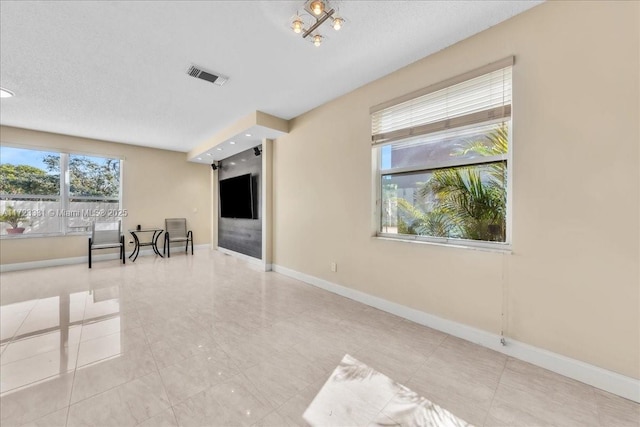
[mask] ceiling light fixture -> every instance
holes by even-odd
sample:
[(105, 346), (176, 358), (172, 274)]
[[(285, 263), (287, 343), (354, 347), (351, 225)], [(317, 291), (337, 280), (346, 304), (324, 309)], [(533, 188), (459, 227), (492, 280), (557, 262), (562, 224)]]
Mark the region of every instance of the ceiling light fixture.
[(216, 148), (217, 151), (223, 151), (223, 149), (221, 148)]
[(292, 23), (292, 27), (291, 27), (296, 34), (300, 34), (303, 31), (304, 27), (304, 22), (303, 22), (301, 17), (297, 15), (296, 15)]
[(246, 133), (245, 135), (246, 137), (250, 137), (253, 135), (249, 133)]
[(7, 89), (3, 88), (0, 87), (0, 98), (9, 98), (14, 96), (15, 94), (11, 91)]
[(235, 143), (235, 141), (229, 141), (229, 144), (234, 145)]
[(335, 17), (333, 20), (333, 28), (337, 31), (339, 31), (341, 28), (344, 22), (344, 19), (340, 17)]
[(317, 15), (316, 16), (321, 14), (325, 9), (325, 2), (322, 0), (315, 0), (311, 2), (309, 6), (313, 14)]
[(335, 7), (331, 5), (330, 0), (307, 0), (304, 5), (305, 14), (296, 13), (292, 19), (291, 24), (291, 29), (297, 34), (302, 33), (302, 37), (306, 38), (311, 35), (310, 41), (316, 46), (320, 46), (325, 37), (316, 31), (323, 23), (331, 18), (331, 25), (337, 31), (344, 27), (345, 19), (338, 15)]

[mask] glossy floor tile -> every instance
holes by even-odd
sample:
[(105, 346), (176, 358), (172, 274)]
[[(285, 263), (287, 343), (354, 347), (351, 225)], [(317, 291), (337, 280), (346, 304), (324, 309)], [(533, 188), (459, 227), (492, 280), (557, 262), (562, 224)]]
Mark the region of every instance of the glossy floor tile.
[(90, 271), (84, 264), (0, 274), (0, 424), (4, 426), (222, 426), (233, 425), (278, 426), (323, 425), (404, 426), (640, 426), (640, 405), (550, 372), (275, 273), (264, 273), (243, 261), (214, 251), (198, 250), (194, 256), (177, 254), (170, 259), (143, 257), (124, 266), (115, 261), (96, 262)]

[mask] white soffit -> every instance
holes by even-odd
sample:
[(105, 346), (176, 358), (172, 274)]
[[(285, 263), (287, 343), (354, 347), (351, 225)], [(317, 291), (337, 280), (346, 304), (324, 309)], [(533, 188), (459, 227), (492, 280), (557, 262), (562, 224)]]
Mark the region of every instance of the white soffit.
[[(338, 33), (327, 25), (321, 30), (327, 40), (318, 48), (289, 29), (290, 19), (304, 3), (300, 1), (167, 1), (158, 2), (102, 1), (0, 2), (0, 84), (15, 93), (14, 98), (2, 98), (0, 124), (71, 135), (188, 152), (250, 112), (258, 110), (286, 119), (290, 119), (535, 6), (538, 1), (335, 1), (347, 22)], [(190, 76), (185, 73), (192, 64), (230, 77), (223, 87)]]
[(256, 111), (233, 124), (190, 151), (187, 155), (187, 159), (192, 162), (210, 164), (214, 161), (219, 161), (262, 144), (264, 139), (275, 139), (288, 133), (289, 127), (288, 121), (266, 114), (262, 112)]

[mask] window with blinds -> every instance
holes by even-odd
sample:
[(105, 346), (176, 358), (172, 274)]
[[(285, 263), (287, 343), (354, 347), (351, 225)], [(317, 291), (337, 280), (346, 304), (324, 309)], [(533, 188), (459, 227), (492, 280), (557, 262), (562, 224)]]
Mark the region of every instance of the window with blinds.
[(508, 190), (513, 58), (508, 58), (450, 80), (385, 103), (371, 110), (373, 148), (377, 151), (378, 191), (376, 197), (379, 214), (378, 234), (387, 237), (480, 245), (508, 245), (509, 194)]

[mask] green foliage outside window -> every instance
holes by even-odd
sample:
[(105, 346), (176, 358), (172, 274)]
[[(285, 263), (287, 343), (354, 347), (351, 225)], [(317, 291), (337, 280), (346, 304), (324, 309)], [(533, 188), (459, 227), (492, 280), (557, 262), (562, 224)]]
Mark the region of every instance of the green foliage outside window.
[[(396, 196), (394, 205), (397, 210), (397, 221), (398, 233), (407, 234), (468, 239), (475, 240), (504, 242), (506, 238), (506, 204), (507, 200), (506, 179), (507, 166), (505, 161), (499, 161), (480, 166), (467, 166), (434, 170), (427, 182), (418, 184), (415, 200), (408, 200)], [(473, 141), (453, 155), (462, 155), (473, 153), (483, 156), (492, 156), (506, 154), (508, 149), (508, 128), (504, 125), (479, 140)], [(391, 192), (393, 184), (388, 184), (384, 191)]]
[(0, 164), (0, 193), (5, 194), (25, 194), (48, 195), (55, 195), (59, 194), (59, 187), (60, 181), (59, 174), (47, 174), (47, 172), (37, 167), (25, 165)]
[[(93, 160), (89, 157), (77, 155), (70, 155), (69, 160), (70, 184), (70, 194), (73, 196), (100, 196), (118, 198), (119, 192), (119, 161), (115, 159), (105, 159), (102, 164)], [(49, 171), (59, 170), (59, 156), (51, 155), (46, 155), (43, 160)]]
[[(35, 195), (60, 195), (60, 155), (45, 155), (42, 160), (47, 170), (28, 165), (0, 164), (0, 193), (12, 195), (26, 194)], [(119, 184), (120, 178), (119, 163), (118, 159), (105, 159), (102, 163), (85, 156), (69, 155), (70, 192), (71, 196), (94, 196), (109, 197), (117, 199), (119, 195)]]

